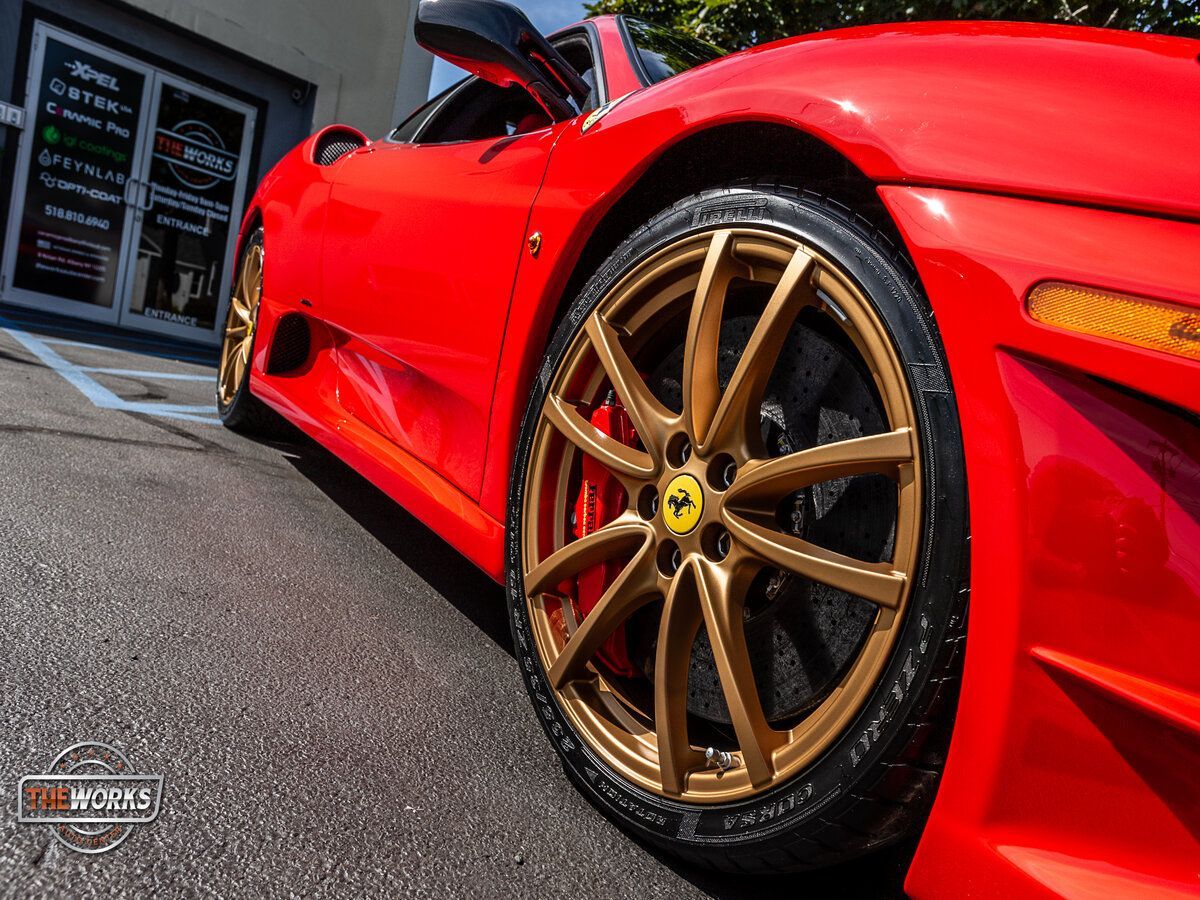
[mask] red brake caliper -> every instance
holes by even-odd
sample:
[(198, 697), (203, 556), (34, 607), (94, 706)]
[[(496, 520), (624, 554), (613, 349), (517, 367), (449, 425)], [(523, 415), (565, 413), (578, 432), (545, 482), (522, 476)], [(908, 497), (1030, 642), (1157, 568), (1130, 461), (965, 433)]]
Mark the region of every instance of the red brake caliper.
[[(575, 506), (574, 531), (576, 538), (582, 538), (615, 519), (625, 508), (627, 501), (625, 490), (603, 465), (585, 454), (582, 460), (582, 482)], [(620, 560), (610, 560), (584, 569), (576, 578), (576, 599), (580, 613), (585, 617), (594, 609), (605, 591), (618, 576), (624, 563)], [(610, 391), (604, 403), (593, 411), (589, 422), (598, 430), (629, 447), (636, 446), (637, 436), (627, 413), (614, 393)], [(622, 625), (610, 636), (597, 653), (598, 658), (612, 673), (625, 677), (635, 677), (642, 673), (632, 664), (627, 652), (625, 631)]]

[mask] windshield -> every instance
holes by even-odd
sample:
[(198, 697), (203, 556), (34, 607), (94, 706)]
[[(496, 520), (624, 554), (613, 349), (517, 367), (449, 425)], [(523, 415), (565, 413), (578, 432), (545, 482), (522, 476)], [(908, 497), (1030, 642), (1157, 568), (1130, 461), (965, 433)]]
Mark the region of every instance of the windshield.
[(671, 29), (630, 17), (622, 17), (625, 27), (650, 84), (656, 83), (700, 64), (720, 57), (724, 54), (719, 48)]

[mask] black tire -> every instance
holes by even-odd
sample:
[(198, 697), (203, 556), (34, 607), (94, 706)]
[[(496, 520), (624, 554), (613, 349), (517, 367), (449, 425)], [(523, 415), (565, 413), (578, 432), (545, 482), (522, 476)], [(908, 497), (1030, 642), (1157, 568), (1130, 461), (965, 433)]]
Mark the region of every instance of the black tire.
[[(933, 800), (953, 724), (968, 602), (968, 495), (956, 403), (932, 311), (909, 261), (885, 234), (866, 219), (820, 193), (754, 183), (708, 191), (675, 204), (632, 234), (569, 303), (549, 344), (525, 414), (510, 487), (507, 553), (507, 590), (516, 652), (533, 705), (570, 778), (598, 809), (623, 828), (691, 863), (729, 871), (762, 873), (791, 871), (832, 865), (895, 842), (919, 829)], [(840, 262), (867, 295), (891, 337), (906, 374), (919, 425), (923, 463), (922, 539), (908, 613), (886, 667), (863, 708), (823, 755), (794, 778), (749, 800), (721, 805), (686, 805), (637, 788), (616, 774), (574, 729), (551, 692), (530, 625), (522, 574), (521, 522), (526, 474), (535, 429), (551, 381), (576, 331), (623, 273), (665, 245), (688, 235), (742, 224), (794, 236)]]
[[(270, 438), (287, 437), (290, 430), (285, 420), (252, 394), (250, 387), (250, 366), (247, 365), (237, 389), (229, 403), (224, 405), (221, 400), (219, 379), (216, 391), (216, 403), (219, 417), (224, 426), (238, 433), (259, 437)], [(244, 243), (238, 262), (238, 272), (245, 258), (252, 250), (263, 246), (264, 230), (259, 226)], [(256, 331), (252, 336), (251, 353), (258, 335)]]

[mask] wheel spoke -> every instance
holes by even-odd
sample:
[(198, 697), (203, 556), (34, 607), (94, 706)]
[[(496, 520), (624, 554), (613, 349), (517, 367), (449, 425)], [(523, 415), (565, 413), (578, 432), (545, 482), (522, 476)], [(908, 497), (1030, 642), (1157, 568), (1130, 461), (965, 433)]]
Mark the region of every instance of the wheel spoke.
[(250, 255), (248, 254), (242, 261), (234, 291), (235, 302), (241, 302), (244, 306), (245, 300), (248, 296), (248, 275), (250, 268)]
[(240, 294), (244, 300), (249, 312), (252, 314), (256, 307), (261, 293), (262, 259), (262, 252), (260, 247), (255, 247), (249, 255), (243, 268), (244, 287)]
[(905, 574), (894, 570), (890, 562), (873, 563), (854, 559), (740, 517), (727, 509), (722, 517), (730, 533), (756, 556), (769, 564), (863, 598), (884, 607), (895, 609), (899, 607), (906, 581)]
[(704, 764), (703, 755), (691, 748), (688, 736), (687, 711), (687, 688), (692, 648), (702, 619), (698, 596), (698, 577), (694, 560), (688, 560), (676, 575), (666, 598), (658, 631), (654, 678), (655, 727), (660, 767), (662, 788), (667, 793), (682, 794), (685, 789), (687, 771)]
[(722, 312), (729, 283), (742, 268), (733, 256), (733, 232), (725, 230), (714, 233), (705, 258), (691, 308), (684, 348), (683, 379), (683, 399), (684, 415), (693, 444), (700, 445), (706, 437), (720, 398), (718, 375), (718, 350)]
[(603, 594), (597, 604), (579, 625), (549, 669), (548, 678), (553, 687), (561, 690), (568, 682), (585, 676), (587, 664), (610, 635), (635, 611), (651, 599), (658, 588), (652, 543), (647, 541)]
[(547, 397), (544, 407), (544, 414), (567, 439), (581, 450), (591, 456), (620, 478), (628, 480), (645, 480), (653, 477), (655, 470), (653, 461), (648, 453), (628, 447), (597, 429), (580, 415), (574, 406), (552, 394)]
[(551, 554), (534, 568), (525, 578), (526, 592), (531, 597), (554, 589), (559, 583), (591, 566), (635, 551), (651, 538), (649, 529), (631, 514), (627, 514), (591, 533), (570, 543)]
[(235, 296), (231, 301), (232, 310), (241, 321), (244, 327), (249, 325), (251, 321), (251, 313), (239, 296)]
[(781, 498), (792, 492), (824, 481), (857, 475), (877, 473), (897, 478), (901, 466), (913, 463), (912, 429), (905, 427), (890, 432), (826, 444), (769, 460), (743, 470), (727, 494), (726, 505), (738, 509), (765, 512), (772, 510)]
[(230, 371), (241, 344), (241, 340), (227, 339), (223, 345), (220, 372), (219, 377), (224, 381)]
[(786, 735), (771, 728), (767, 722), (759, 698), (746, 642), (741, 598), (745, 595), (731, 588), (731, 579), (727, 573), (719, 572), (703, 564), (697, 564), (700, 605), (726, 703), (738, 740), (743, 762), (754, 786), (763, 786), (774, 776), (773, 751), (783, 745)]
[(240, 386), (246, 364), (246, 359), (242, 351), (245, 342), (242, 342), (235, 353), (233, 359), (234, 373), (231, 385), (235, 392), (239, 384)]
[(700, 446), (701, 453), (734, 437), (746, 449), (755, 445), (760, 425), (760, 408), (764, 391), (797, 313), (814, 295), (809, 288), (813, 259), (805, 252), (798, 248), (791, 258), (762, 313), (713, 414), (712, 423)]
[(618, 332), (598, 313), (589, 318), (585, 326), (593, 347), (618, 396), (622, 402), (638, 434), (656, 462), (661, 460), (668, 433), (668, 424), (675, 417), (653, 395), (622, 346)]

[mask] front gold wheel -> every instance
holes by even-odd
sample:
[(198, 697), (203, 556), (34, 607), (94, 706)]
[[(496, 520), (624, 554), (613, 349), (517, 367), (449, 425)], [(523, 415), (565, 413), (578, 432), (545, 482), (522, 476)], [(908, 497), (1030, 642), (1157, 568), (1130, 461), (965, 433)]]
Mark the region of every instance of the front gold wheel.
[[(521, 564), (530, 630), (556, 703), (591, 749), (625, 780), (659, 796), (702, 805), (746, 800), (779, 785), (814, 762), (846, 728), (876, 686), (906, 617), (921, 534), (921, 458), (913, 403), (899, 358), (878, 314), (844, 266), (812, 245), (755, 227), (732, 227), (684, 237), (651, 255), (617, 282), (590, 312), (561, 359), (533, 432), (523, 494)], [(795, 593), (812, 584), (867, 611), (823, 685), (791, 705), (759, 695), (773, 664), (747, 636), (762, 606), (776, 602), (783, 582)], [(808, 328), (847, 356), (846, 370), (860, 373), (872, 431), (813, 425), (810, 442), (769, 435), (789, 413), (777, 411), (780, 357), (799, 327)], [(887, 535), (876, 558), (859, 558), (819, 542), (795, 522), (823, 484), (846, 485), (861, 477), (883, 479), (891, 488), (872, 488)], [(607, 521), (582, 536), (570, 520), (584, 456), (599, 463), (618, 486), (624, 505)], [(612, 671), (601, 651), (616, 633), (645, 636), (640, 678)], [(594, 425), (589, 415), (606, 400), (624, 409), (637, 438), (621, 442)], [(575, 596), (580, 577), (600, 565), (610, 572), (603, 595), (585, 614)], [(707, 707), (697, 698), (698, 656), (709, 662), (719, 698)], [(742, 338), (730, 349), (731, 320), (745, 323)], [(668, 358), (680, 357), (678, 370), (653, 379)]]

